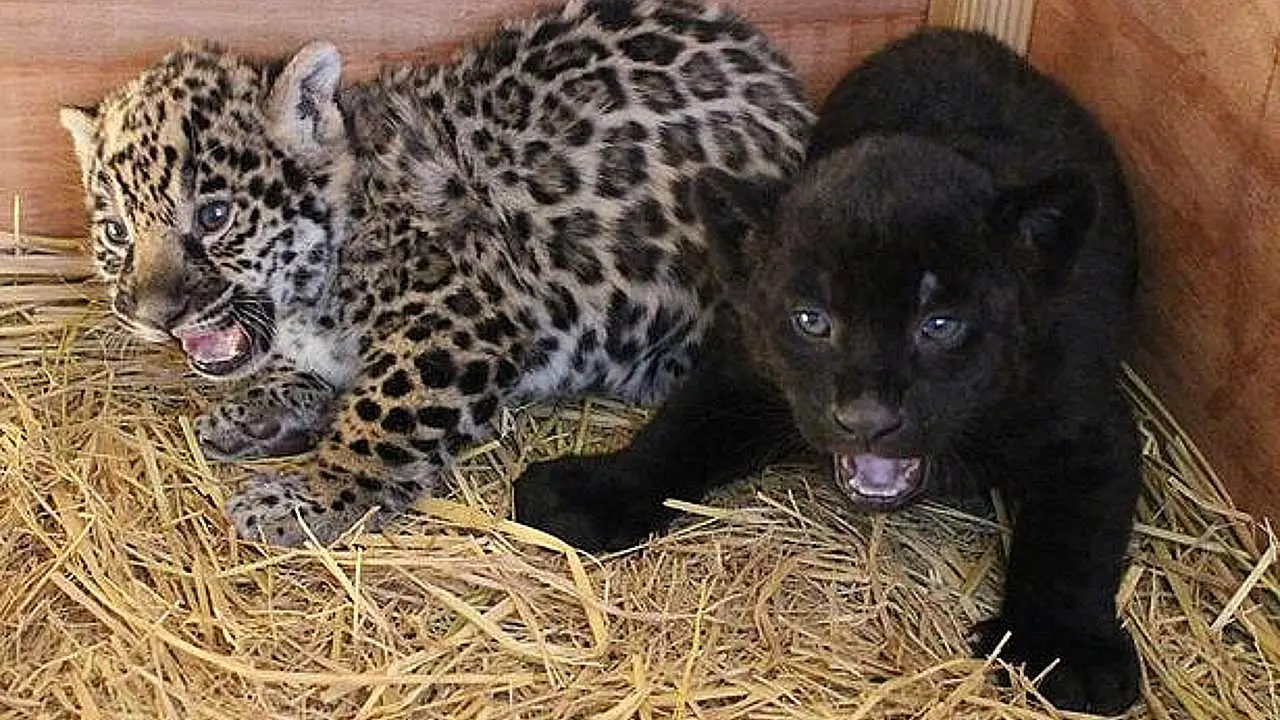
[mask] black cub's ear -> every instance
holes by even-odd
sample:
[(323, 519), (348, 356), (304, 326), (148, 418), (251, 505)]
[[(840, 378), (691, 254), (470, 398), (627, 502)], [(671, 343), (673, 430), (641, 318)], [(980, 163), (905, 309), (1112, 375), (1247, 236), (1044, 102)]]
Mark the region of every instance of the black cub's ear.
[(997, 200), (994, 215), (995, 230), (1010, 239), (1007, 250), (1017, 265), (1044, 279), (1051, 289), (1055, 289), (1066, 279), (1095, 220), (1097, 201), (1096, 189), (1088, 174), (1065, 170), (1037, 183), (1004, 191)]
[(744, 287), (753, 264), (753, 240), (764, 230), (781, 190), (781, 181), (748, 180), (715, 168), (701, 171), (694, 180), (692, 195), (694, 210), (707, 229), (712, 262), (720, 282), (730, 291)]

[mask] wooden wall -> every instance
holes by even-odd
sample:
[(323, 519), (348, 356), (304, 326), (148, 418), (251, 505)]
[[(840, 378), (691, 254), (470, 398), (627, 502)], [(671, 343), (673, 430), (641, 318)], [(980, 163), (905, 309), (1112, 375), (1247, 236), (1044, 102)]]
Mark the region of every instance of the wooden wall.
[(1280, 3), (1275, 0), (1038, 0), (1031, 42), (1032, 62), (1068, 83), (1115, 134), (1126, 161), (1146, 241), (1141, 305), (1142, 317), (1136, 362), (1225, 479), (1239, 506), (1280, 520), (1280, 83)]
[[(178, 37), (212, 38), (242, 52), (287, 53), (311, 38), (326, 38), (337, 44), (348, 62), (349, 77), (365, 74), (380, 61), (414, 55), (443, 60), (459, 42), (478, 36), (501, 18), (519, 16), (556, 0), (114, 0), (107, 2), (96, 0), (0, 0), (0, 229), (10, 229), (9, 198), (20, 191), (23, 203), (22, 228), (31, 233), (66, 236), (82, 233), (82, 207), (69, 140), (56, 121), (60, 104), (90, 104), (174, 47)], [(726, 0), (727, 4), (763, 27), (794, 60), (816, 96), (824, 95), (842, 73), (870, 51), (922, 24), (929, 0)]]

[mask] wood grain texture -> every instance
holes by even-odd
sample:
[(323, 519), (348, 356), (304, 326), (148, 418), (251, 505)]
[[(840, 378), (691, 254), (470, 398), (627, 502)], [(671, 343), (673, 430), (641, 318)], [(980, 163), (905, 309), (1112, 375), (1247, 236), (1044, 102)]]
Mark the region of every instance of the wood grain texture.
[(1280, 520), (1280, 86), (1280, 3), (1270, 0), (1039, 0), (1031, 47), (1032, 62), (1065, 81), (1115, 134), (1130, 175), (1144, 238), (1141, 320), (1135, 363), (1151, 381), (1224, 477), (1238, 506)]
[[(323, 37), (337, 44), (347, 60), (347, 79), (365, 76), (380, 62), (411, 57), (443, 61), (460, 43), (481, 37), (503, 18), (518, 17), (548, 4), (548, 0), (373, 0), (334, 2), (303, 0), (141, 0), (102, 2), (95, 0), (0, 0), (0, 185), (0, 199), (6, 209), (14, 192), (23, 195), (23, 229), (49, 235), (72, 235), (82, 232), (83, 214), (75, 166), (69, 141), (57, 122), (57, 108), (64, 104), (90, 104), (174, 47), (181, 37), (214, 39), (238, 51), (264, 54), (289, 52), (309, 40)], [(815, 97), (822, 97), (847, 69), (875, 48), (923, 24), (929, 0), (785, 0), (727, 0), (728, 5), (763, 28), (792, 57)], [(9, 213), (0, 211), (0, 228), (11, 229)]]
[(931, 25), (982, 30), (997, 37), (1020, 53), (1026, 53), (1036, 0), (932, 0), (926, 21)]

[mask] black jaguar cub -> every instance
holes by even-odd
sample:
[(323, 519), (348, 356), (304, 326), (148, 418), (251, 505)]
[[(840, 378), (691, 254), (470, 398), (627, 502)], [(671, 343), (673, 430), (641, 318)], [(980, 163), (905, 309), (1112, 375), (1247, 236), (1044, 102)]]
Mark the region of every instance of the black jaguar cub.
[(616, 548), (636, 541), (667, 520), (664, 497), (692, 498), (780, 455), (798, 435), (827, 457), (837, 484), (858, 505), (889, 510), (963, 477), (1001, 485), (1016, 499), (1017, 515), (1002, 611), (979, 628), (976, 651), (986, 653), (1010, 630), (1004, 655), (1037, 672), (1056, 658), (1061, 661), (1041, 689), (1060, 708), (1112, 713), (1126, 709), (1138, 695), (1138, 662), (1132, 642), (1117, 622), (1115, 601), (1139, 484), (1136, 428), (1116, 384), (1135, 275), (1135, 231), (1122, 175), (1105, 132), (1066, 92), (993, 39), (972, 32), (928, 30), (883, 49), (845, 79), (828, 99), (810, 144), (807, 167), (789, 189), (751, 184), (710, 170), (699, 179), (698, 206), (715, 242), (717, 270), (731, 302), (699, 367), (627, 449), (602, 457), (565, 459), (533, 466), (516, 486), (517, 516), (589, 549)]

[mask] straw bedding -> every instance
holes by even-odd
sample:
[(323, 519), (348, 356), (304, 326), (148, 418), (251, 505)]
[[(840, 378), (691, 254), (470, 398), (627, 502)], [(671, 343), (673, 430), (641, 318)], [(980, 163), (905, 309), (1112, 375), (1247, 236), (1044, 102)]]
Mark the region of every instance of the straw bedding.
[[(634, 552), (594, 560), (509, 520), (510, 483), (530, 459), (620, 444), (644, 417), (640, 411), (599, 401), (521, 410), (504, 419), (503, 437), (470, 452), (447, 479), (447, 489), (381, 535), (353, 535), (341, 550), (276, 550), (234, 541), (219, 510), (228, 493), (253, 467), (207, 464), (196, 451), (188, 418), (205, 390), (184, 377), (178, 356), (135, 344), (105, 316), (75, 241), (0, 237), (0, 718), (715, 718), (1052, 718), (1027, 679), (1002, 688), (990, 680), (996, 661), (966, 658), (966, 628), (994, 611), (1008, 530), (1004, 512), (927, 504), (901, 514), (866, 516), (848, 510), (811, 468), (774, 468), (688, 510), (677, 530)], [(1273, 535), (1231, 507), (1214, 475), (1149, 392), (1132, 375), (1126, 380), (1146, 438), (1145, 490), (1121, 607), (1145, 661), (1143, 700), (1132, 716), (1142, 718), (1280, 718), (1280, 595)]]

